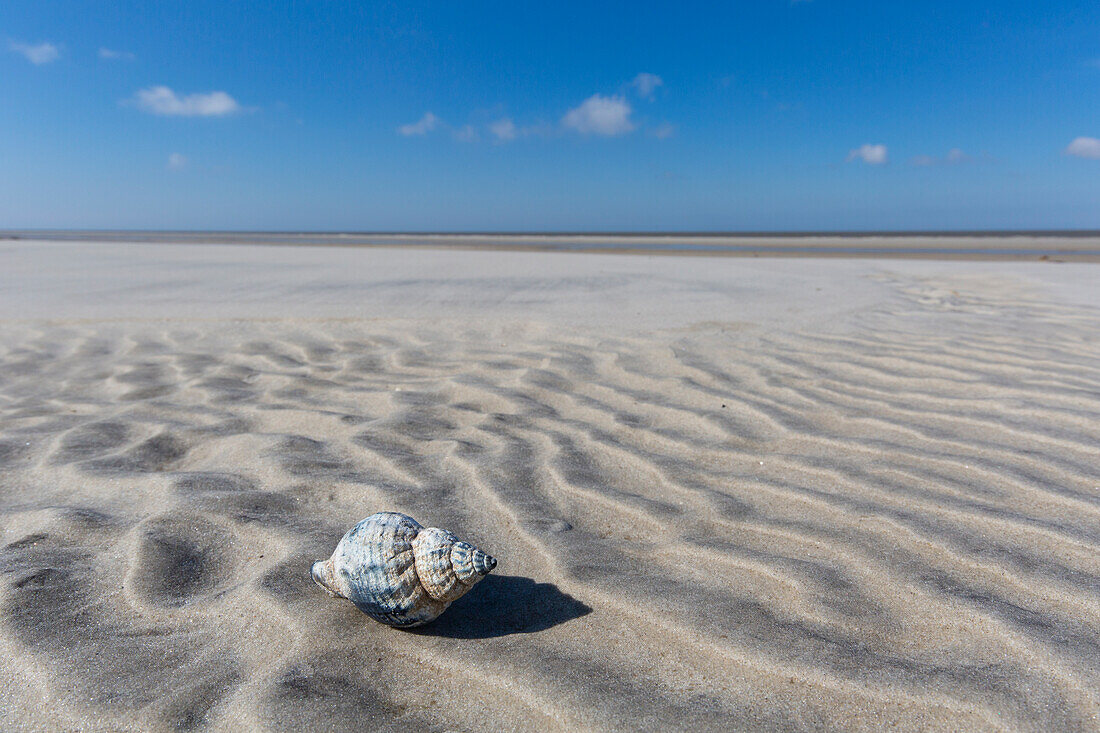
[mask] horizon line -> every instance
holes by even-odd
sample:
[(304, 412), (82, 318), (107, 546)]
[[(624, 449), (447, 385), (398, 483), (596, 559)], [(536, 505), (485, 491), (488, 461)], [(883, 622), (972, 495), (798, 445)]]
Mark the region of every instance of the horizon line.
[(1075, 238), (1080, 237), (1100, 237), (1100, 229), (919, 229), (879, 230), (868, 229), (776, 230), (335, 230), (313, 229), (194, 229), (121, 228), (27, 228), (0, 229), (0, 239), (18, 239), (22, 236), (39, 236), (47, 234), (88, 235), (109, 235), (113, 234), (134, 235), (209, 235), (213, 234), (248, 235), (346, 236), (431, 237), (465, 237), (469, 236), (518, 237), (725, 237), (775, 237), (980, 237), (1037, 236)]

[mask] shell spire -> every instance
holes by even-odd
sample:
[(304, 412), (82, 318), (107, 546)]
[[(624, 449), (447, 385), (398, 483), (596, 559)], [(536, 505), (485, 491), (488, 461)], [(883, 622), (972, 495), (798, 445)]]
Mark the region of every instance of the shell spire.
[(310, 570), (313, 580), (332, 595), (349, 599), (361, 610), (380, 622), (397, 627), (413, 627), (432, 621), (496, 567), (497, 560), (445, 530), (423, 527), (407, 515), (383, 511), (359, 522), (339, 542), (332, 556), (328, 560), (315, 562)]

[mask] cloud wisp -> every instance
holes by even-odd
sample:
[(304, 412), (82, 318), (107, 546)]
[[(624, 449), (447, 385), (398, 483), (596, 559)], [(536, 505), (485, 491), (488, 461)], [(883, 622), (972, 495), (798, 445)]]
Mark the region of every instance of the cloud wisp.
[(98, 51), (98, 58), (106, 60), (115, 60), (132, 61), (136, 58), (135, 54), (129, 52), (113, 50), (105, 47), (100, 47)]
[(545, 123), (537, 123), (529, 125), (517, 126), (511, 118), (499, 118), (488, 125), (489, 132), (495, 142), (500, 143), (506, 143), (516, 140), (528, 138), (539, 138), (548, 139), (560, 135), (560, 130), (555, 129), (553, 125)]
[(440, 126), (441, 120), (435, 115), (429, 111), (425, 113), (421, 119), (416, 122), (402, 125), (397, 128), (398, 135), (406, 136), (423, 136)]
[(941, 165), (957, 165), (970, 162), (974, 159), (959, 148), (952, 148), (945, 156), (941, 157), (926, 155), (919, 155), (914, 157), (911, 161), (913, 165), (921, 167), (927, 167)]
[(219, 117), (231, 115), (241, 112), (243, 108), (236, 100), (224, 91), (216, 91), (179, 95), (167, 86), (155, 86), (139, 90), (129, 102), (146, 112), (161, 116), (206, 117)]
[(563, 126), (584, 135), (595, 135), (608, 137), (626, 134), (634, 130), (635, 126), (630, 117), (632, 109), (623, 97), (617, 96), (606, 97), (599, 94), (594, 94), (583, 102), (579, 106), (568, 111), (562, 119)]
[(652, 101), (654, 98), (654, 93), (656, 89), (664, 84), (663, 79), (659, 76), (651, 73), (643, 72), (637, 75), (630, 83), (640, 97)]
[(168, 156), (167, 167), (170, 170), (178, 171), (187, 167), (189, 161), (187, 157), (182, 154), (177, 152), (173, 152)]
[(15, 53), (22, 55), (26, 60), (35, 65), (41, 65), (53, 62), (60, 58), (60, 49), (55, 45), (51, 43), (45, 42), (37, 44), (30, 44), (13, 41), (9, 43), (9, 50)]
[(1065, 149), (1065, 154), (1075, 157), (1087, 159), (1100, 160), (1100, 139), (1089, 137), (1078, 137), (1071, 142)]
[(491, 133), (497, 141), (504, 142), (513, 140), (519, 135), (519, 130), (510, 118), (503, 118), (493, 122), (488, 126)]
[(888, 152), (887, 147), (883, 144), (868, 144), (861, 145), (861, 146), (850, 151), (846, 160), (850, 162), (858, 160), (870, 165), (884, 165), (888, 160)]
[(454, 139), (460, 142), (475, 142), (481, 138), (477, 130), (472, 124), (467, 124), (453, 131), (452, 135)]
[(655, 138), (662, 140), (672, 137), (676, 131), (676, 126), (668, 122), (664, 122), (657, 126), (652, 133)]

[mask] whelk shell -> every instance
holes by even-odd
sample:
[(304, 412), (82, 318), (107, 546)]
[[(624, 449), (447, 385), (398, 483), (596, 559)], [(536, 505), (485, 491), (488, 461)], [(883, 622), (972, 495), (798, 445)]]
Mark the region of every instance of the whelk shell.
[(315, 562), (311, 570), (312, 579), (332, 595), (349, 599), (361, 610), (376, 620), (394, 627), (414, 627), (433, 621), (452, 603), (467, 592), (496, 566), (495, 559), (445, 530), (423, 527), (412, 518), (400, 513), (380, 512), (361, 521), (345, 534), (328, 560)]

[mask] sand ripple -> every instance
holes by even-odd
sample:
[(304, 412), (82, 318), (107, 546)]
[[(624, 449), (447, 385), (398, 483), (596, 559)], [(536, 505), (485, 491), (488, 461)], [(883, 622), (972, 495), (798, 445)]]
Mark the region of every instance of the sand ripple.
[[(899, 297), (834, 332), (765, 333), (714, 324), (635, 337), (564, 327), (380, 321), (265, 321), (44, 323), (0, 326), (0, 643), (0, 700), (11, 722), (39, 721), (42, 727), (260, 727), (274, 730), (459, 729), (764, 729), (839, 728), (1098, 730), (1100, 678), (1100, 313), (959, 283), (893, 282)], [(307, 570), (356, 519), (385, 508), (452, 530), (500, 558), (500, 568), (432, 626), (412, 633), (386, 629), (312, 587)]]

